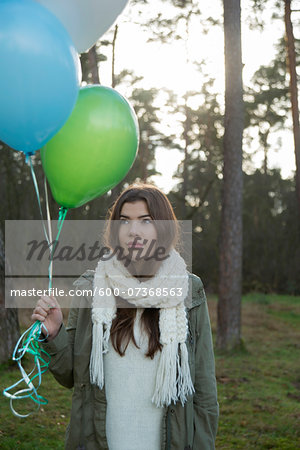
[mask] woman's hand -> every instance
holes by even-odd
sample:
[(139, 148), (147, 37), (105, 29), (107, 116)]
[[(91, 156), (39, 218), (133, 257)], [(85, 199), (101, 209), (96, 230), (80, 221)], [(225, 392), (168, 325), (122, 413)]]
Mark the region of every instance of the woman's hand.
[[(60, 329), (61, 325), (63, 321), (63, 317), (61, 309), (55, 297), (53, 296), (42, 296), (38, 301), (36, 306), (30, 319), (34, 322), (39, 319), (47, 329), (48, 333), (47, 340), (50, 341), (56, 337)], [(46, 335), (46, 329), (42, 332)]]

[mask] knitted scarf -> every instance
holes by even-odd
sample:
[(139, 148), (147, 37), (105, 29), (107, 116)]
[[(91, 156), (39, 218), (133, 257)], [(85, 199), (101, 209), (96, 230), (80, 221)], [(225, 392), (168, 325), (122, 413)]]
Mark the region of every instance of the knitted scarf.
[[(188, 354), (185, 342), (188, 329), (184, 301), (188, 293), (188, 275), (185, 262), (178, 252), (172, 249), (167, 259), (163, 261), (154, 277), (142, 283), (130, 274), (122, 262), (118, 260), (116, 256), (106, 260), (100, 260), (95, 271), (94, 282), (94, 294), (92, 308), (92, 319), (93, 325), (92, 348), (90, 363), (90, 373), (91, 383), (98, 385), (102, 390), (104, 383), (103, 354), (108, 351), (108, 344), (112, 322), (116, 315), (117, 310), (115, 297), (109, 293), (120, 292), (120, 296), (125, 299), (136, 308), (144, 308), (151, 307), (160, 309), (159, 318), (160, 342), (162, 346), (156, 377), (155, 389), (153, 394), (152, 401), (158, 407), (166, 406), (178, 400), (184, 405), (188, 395), (194, 392), (188, 361)], [(152, 291), (157, 295), (146, 295)]]

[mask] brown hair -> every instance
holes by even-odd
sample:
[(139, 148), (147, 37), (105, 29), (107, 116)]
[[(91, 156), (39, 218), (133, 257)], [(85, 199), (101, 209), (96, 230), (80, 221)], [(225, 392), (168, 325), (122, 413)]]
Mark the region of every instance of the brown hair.
[(159, 222), (154, 222), (157, 229), (158, 238), (157, 242), (157, 246), (162, 246), (167, 250), (176, 246), (178, 239), (179, 229), (177, 220), (170, 202), (164, 193), (152, 184), (134, 184), (125, 189), (116, 200), (112, 207), (108, 212), (108, 218), (107, 225), (104, 236), (105, 241), (105, 245), (113, 249), (114, 248), (119, 245), (118, 232), (119, 222), (115, 222), (120, 220), (121, 212), (123, 205), (127, 202), (132, 203), (143, 199), (146, 202), (150, 215), (154, 221), (158, 221)]
[[(105, 239), (105, 245), (113, 249), (119, 245), (118, 234), (119, 221), (123, 205), (127, 202), (135, 202), (141, 200), (146, 202), (150, 215), (157, 229), (157, 246), (162, 246), (168, 251), (178, 243), (179, 228), (177, 220), (170, 202), (164, 193), (153, 185), (138, 183), (130, 186), (121, 193), (108, 213), (107, 225), (104, 237)], [(133, 328), (136, 312), (136, 308), (117, 308), (117, 313), (115, 318), (112, 323), (111, 332), (111, 338), (114, 349), (123, 357), (131, 339), (136, 347), (138, 347), (134, 337)], [(159, 329), (159, 309), (155, 308), (145, 308), (141, 317), (141, 325), (143, 329), (147, 334), (149, 338), (147, 357), (153, 358), (156, 352), (162, 348), (159, 340), (160, 336)], [(158, 262), (153, 262), (152, 268), (155, 273), (158, 268)], [(164, 222), (162, 223), (154, 221), (169, 221), (167, 228)]]

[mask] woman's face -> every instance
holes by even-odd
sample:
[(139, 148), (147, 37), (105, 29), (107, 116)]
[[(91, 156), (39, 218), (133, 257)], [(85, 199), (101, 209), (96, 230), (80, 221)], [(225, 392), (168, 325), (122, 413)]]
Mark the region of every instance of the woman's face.
[(128, 202), (124, 203), (121, 210), (119, 232), (119, 241), (120, 245), (124, 250), (125, 255), (129, 255), (133, 262), (137, 262), (140, 258), (152, 256), (156, 248), (157, 232), (147, 206), (147, 203), (143, 200), (138, 200), (132, 203)]

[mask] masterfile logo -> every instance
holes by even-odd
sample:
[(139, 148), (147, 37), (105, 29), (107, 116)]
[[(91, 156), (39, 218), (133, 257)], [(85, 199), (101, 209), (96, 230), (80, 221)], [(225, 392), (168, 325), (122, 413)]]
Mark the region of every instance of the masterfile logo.
[[(52, 278), (53, 282), (51, 288), (57, 289), (53, 295), (64, 298), (66, 304), (61, 306), (69, 307), (72, 297), (77, 295), (74, 291), (73, 283), (84, 274), (88, 273), (92, 276), (99, 260), (105, 261), (115, 257), (129, 270), (131, 264), (142, 261), (143, 265), (142, 275), (146, 277), (153, 265), (161, 263), (169, 257), (168, 253), (169, 249), (164, 245), (165, 241), (163, 237), (167, 236), (171, 225), (171, 221), (157, 221), (153, 223), (157, 230), (157, 239), (146, 239), (138, 233), (128, 243), (128, 247), (121, 246), (118, 240), (118, 230), (129, 225), (114, 220), (114, 246), (109, 246), (105, 239), (106, 221), (66, 220), (58, 240), (53, 239), (49, 244), (44, 236), (42, 221), (6, 221), (5, 226), (5, 299), (7, 307), (32, 307), (40, 296), (40, 292), (48, 292), (48, 283), (51, 263)], [(180, 246), (179, 250), (187, 265), (188, 270), (192, 271), (192, 221), (183, 221), (179, 223), (180, 235)], [(57, 221), (52, 221), (52, 236), (57, 228)], [(82, 282), (86, 281), (86, 277), (81, 278)]]

